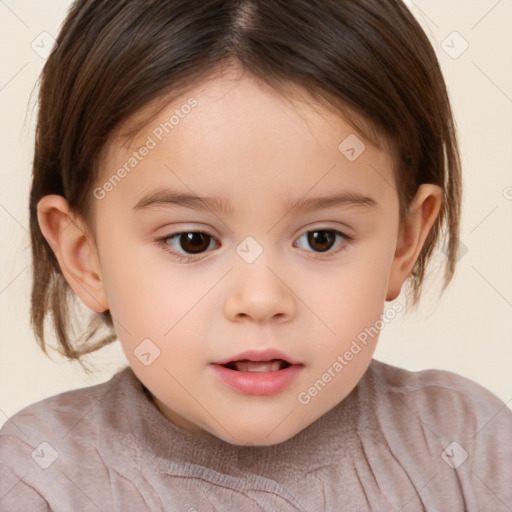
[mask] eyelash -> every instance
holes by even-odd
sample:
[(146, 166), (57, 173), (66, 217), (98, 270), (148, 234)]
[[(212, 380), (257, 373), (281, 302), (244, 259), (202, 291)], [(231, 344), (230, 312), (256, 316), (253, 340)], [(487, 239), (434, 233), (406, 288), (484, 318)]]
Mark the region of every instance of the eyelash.
[[(178, 232), (156, 239), (157, 244), (161, 246), (163, 249), (181, 262), (188, 263), (192, 261), (197, 261), (199, 256), (200, 256), (205, 252), (194, 255), (185, 255), (173, 250), (169, 246), (168, 241), (174, 238), (178, 238), (184, 234), (197, 233), (205, 235), (211, 239), (217, 241), (215, 237), (204, 232), (191, 230), (189, 231), (184, 231)], [(332, 252), (322, 252), (308, 251), (318, 255), (317, 258), (324, 259), (333, 256), (343, 251), (349, 244), (353, 242), (353, 238), (338, 230), (331, 228), (317, 228), (304, 232), (298, 239), (310, 233), (321, 232), (328, 232), (340, 236), (344, 241), (343, 245), (339, 249)]]

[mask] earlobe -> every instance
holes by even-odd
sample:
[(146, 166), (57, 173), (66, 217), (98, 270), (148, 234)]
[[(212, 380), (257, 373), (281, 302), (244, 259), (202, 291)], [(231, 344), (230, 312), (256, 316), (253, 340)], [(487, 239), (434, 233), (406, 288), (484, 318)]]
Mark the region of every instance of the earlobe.
[(442, 203), (443, 192), (440, 186), (432, 184), (421, 184), (411, 204), (398, 236), (396, 250), (391, 269), (386, 298), (387, 301), (394, 300), (399, 294), (404, 283), (414, 266), (420, 254), (426, 239), (439, 214)]
[(57, 195), (49, 195), (42, 198), (37, 205), (38, 222), (42, 233), (55, 254), (64, 277), (72, 289), (85, 305), (93, 311), (102, 312), (108, 309), (103, 282), (101, 276), (101, 270), (95, 241), (83, 222), (71, 213), (68, 203), (64, 197)]

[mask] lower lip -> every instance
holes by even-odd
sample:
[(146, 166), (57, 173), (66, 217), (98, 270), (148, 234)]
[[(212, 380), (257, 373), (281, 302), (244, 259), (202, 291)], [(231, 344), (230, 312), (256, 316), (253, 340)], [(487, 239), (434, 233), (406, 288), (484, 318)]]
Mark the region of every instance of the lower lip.
[(217, 364), (212, 364), (214, 370), (223, 382), (234, 390), (243, 394), (250, 395), (266, 396), (276, 394), (285, 389), (296, 377), (303, 367), (303, 365), (291, 365), (288, 367), (277, 371), (261, 372), (253, 372), (232, 370), (221, 365)]

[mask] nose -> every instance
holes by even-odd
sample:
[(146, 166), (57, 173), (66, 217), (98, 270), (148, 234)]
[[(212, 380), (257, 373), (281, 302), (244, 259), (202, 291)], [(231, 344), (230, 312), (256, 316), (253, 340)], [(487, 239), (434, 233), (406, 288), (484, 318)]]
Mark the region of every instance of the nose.
[(224, 306), (225, 316), (232, 321), (251, 321), (259, 323), (277, 322), (282, 323), (289, 321), (295, 316), (297, 307), (296, 298), (285, 276), (281, 276), (277, 271), (267, 266), (266, 262), (258, 260), (251, 264), (243, 263), (231, 274), (231, 285)]

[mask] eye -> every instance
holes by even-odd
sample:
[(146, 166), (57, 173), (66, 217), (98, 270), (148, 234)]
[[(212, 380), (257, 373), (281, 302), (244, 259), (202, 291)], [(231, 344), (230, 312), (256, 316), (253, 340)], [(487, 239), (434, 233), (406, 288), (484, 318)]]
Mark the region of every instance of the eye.
[[(192, 260), (194, 255), (197, 255), (202, 253), (210, 248), (211, 242), (215, 240), (214, 237), (206, 233), (195, 231), (191, 231), (187, 232), (179, 232), (159, 239), (158, 242), (163, 245), (164, 249), (170, 252), (180, 260)], [(180, 252), (184, 250), (184, 254)]]
[(343, 249), (352, 238), (337, 230), (331, 229), (314, 229), (316, 230), (311, 230), (303, 234), (297, 241), (305, 240), (302, 244), (298, 243), (299, 247), (307, 250), (305, 243), (311, 247), (315, 252), (324, 253), (330, 250), (336, 243), (336, 239), (338, 238), (345, 241), (345, 244), (341, 244), (341, 249), (332, 252), (336, 253)]
[[(181, 261), (188, 262), (198, 260), (194, 257), (212, 249), (212, 242), (217, 243), (216, 239), (211, 235), (198, 231), (187, 231), (185, 232), (178, 232), (158, 239), (155, 241), (174, 257)], [(329, 251), (328, 255), (335, 254), (343, 250), (352, 239), (340, 231), (332, 229), (315, 229), (305, 233), (298, 239), (297, 244), (298, 247), (308, 250), (309, 249), (303, 245), (307, 244), (317, 253), (325, 253)], [(335, 245), (337, 239), (339, 239), (338, 250), (330, 251)]]

